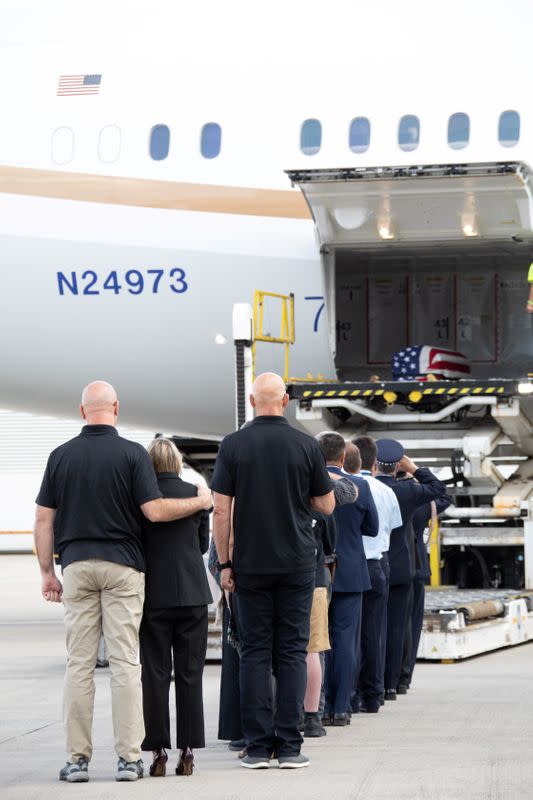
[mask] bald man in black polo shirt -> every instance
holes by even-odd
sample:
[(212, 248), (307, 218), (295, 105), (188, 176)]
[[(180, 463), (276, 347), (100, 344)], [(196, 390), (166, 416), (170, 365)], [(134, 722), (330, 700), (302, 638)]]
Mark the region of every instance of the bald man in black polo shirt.
[[(69, 782), (88, 782), (88, 766), (92, 753), (92, 723), (94, 699), (94, 673), (100, 636), (104, 632), (111, 671), (112, 709), (116, 751), (119, 758), (116, 780), (133, 781), (143, 776), (140, 747), (144, 734), (138, 646), (138, 636), (143, 607), (145, 562), (141, 544), (141, 514), (153, 522), (163, 522), (188, 516), (211, 505), (210, 492), (199, 488), (197, 497), (182, 499), (162, 499), (150, 457), (143, 446), (120, 437), (116, 431), (119, 403), (115, 390), (107, 383), (99, 381), (88, 385), (82, 395), (81, 414), (86, 423), (79, 436), (56, 449), (50, 455), (36, 503), (35, 542), (42, 579), (42, 595), (48, 601), (64, 603), (68, 660), (64, 696), (64, 720), (69, 760), (60, 772), (60, 779)], [(56, 576), (54, 566), (54, 543), (63, 571), (63, 586)]]
[[(283, 415), (289, 400), (283, 380), (273, 373), (265, 373), (255, 380), (250, 400), (258, 415), (250, 425), (226, 437), (220, 447), (212, 483), (214, 494), (214, 536), (218, 554), (222, 588), (229, 591), (237, 590), (241, 647), (241, 708), (244, 738), (247, 742), (247, 755), (240, 763), (252, 769), (268, 767), (273, 752), (281, 769), (308, 766), (309, 760), (300, 751), (302, 740), (298, 727), (306, 685), (306, 650), (309, 638), (310, 612), (316, 572), (316, 545), (312, 524), (311, 509), (330, 515), (335, 505), (331, 482), (320, 447), (313, 438), (291, 427)], [(272, 662), (277, 665), (277, 700), (274, 720), (271, 675)], [(234, 541), (233, 564), (229, 561), (230, 517), (234, 497)]]

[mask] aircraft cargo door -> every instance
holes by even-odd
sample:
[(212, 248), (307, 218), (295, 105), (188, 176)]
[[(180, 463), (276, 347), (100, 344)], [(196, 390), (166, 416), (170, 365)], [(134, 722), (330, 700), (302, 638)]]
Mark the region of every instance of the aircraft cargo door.
[(399, 168), (288, 171), (291, 181), (301, 188), (314, 218), (323, 261), (330, 338), (339, 379), (366, 380), (373, 374), (389, 379), (392, 354), (404, 346), (425, 344), (459, 351), (468, 359), (475, 377), (512, 377), (533, 367), (533, 315), (526, 313), (528, 265), (533, 256), (533, 213), (529, 168), (522, 163), (505, 163)]

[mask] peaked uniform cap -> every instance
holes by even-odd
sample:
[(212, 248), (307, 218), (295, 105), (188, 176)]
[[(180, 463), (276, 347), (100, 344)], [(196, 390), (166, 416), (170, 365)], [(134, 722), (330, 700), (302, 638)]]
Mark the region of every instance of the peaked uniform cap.
[(397, 440), (389, 439), (380, 439), (376, 441), (377, 451), (377, 461), (383, 464), (392, 466), (401, 460), (405, 452), (403, 446)]

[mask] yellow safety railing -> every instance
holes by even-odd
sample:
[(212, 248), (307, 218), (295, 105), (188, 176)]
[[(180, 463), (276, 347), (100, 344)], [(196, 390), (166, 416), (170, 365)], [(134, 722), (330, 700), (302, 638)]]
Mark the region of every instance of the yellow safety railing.
[[(253, 313), (252, 372), (255, 380), (256, 368), (256, 342), (263, 342), (281, 344), (285, 346), (284, 372), (284, 379), (286, 383), (289, 378), (289, 348), (295, 341), (294, 294), (286, 295), (256, 290), (254, 294)], [(264, 327), (265, 298), (279, 299), (281, 303), (281, 323), (279, 336), (274, 336), (269, 332), (265, 334)]]
[(429, 540), (430, 548), (429, 552), (431, 575), (430, 584), (433, 589), (441, 586), (441, 569), (440, 546), (440, 530), (438, 518), (436, 518), (432, 527)]

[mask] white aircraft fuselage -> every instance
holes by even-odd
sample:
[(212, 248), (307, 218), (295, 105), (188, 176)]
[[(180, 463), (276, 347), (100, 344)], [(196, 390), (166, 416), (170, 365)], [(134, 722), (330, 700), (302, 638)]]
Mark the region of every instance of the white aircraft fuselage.
[[(520, 1), (500, 12), (498, 2), (463, 4), (451, 1), (436, 9), (419, 2), (402, 9), (395, 1), (375, 8), (365, 3), (269, 5), (267, 19), (248, 18), (249, 4), (233, 3), (175, 9), (175, 4), (155, 3), (151, 11), (132, 10), (124, 20), (111, 12), (103, 32), (93, 20), (82, 21), (71, 6), (59, 19), (56, 12), (3, 12), (0, 56), (6, 80), (0, 89), (3, 122), (0, 137), (0, 308), (1, 364), (0, 405), (60, 415), (74, 414), (84, 384), (102, 378), (116, 385), (125, 421), (174, 434), (219, 438), (234, 427), (234, 359), (231, 324), (233, 303), (251, 302), (256, 289), (295, 295), (296, 342), (291, 351), (290, 374), (336, 377), (335, 304), (327, 256), (327, 233), (285, 171), (514, 162), (533, 166), (533, 113), (529, 98), (531, 5)], [(527, 262), (531, 238), (530, 193), (527, 176), (505, 219), (496, 213), (511, 195), (507, 187), (492, 194), (492, 206), (477, 220), (485, 188), (465, 182), (451, 216), (458, 224), (442, 228), (441, 200), (450, 192), (447, 182), (428, 195), (422, 185), (411, 193), (412, 234), (393, 229), (404, 203), (381, 181), (372, 197), (363, 192), (343, 215), (334, 207), (339, 231), (349, 231), (344, 245), (387, 255), (407, 243), (438, 252), (442, 242), (458, 251), (476, 237), (501, 252), (519, 238)], [(57, 95), (59, 75), (101, 73), (99, 92), (93, 95)], [(448, 144), (449, 117), (457, 112), (469, 115), (468, 143), (459, 149)], [(201, 128), (212, 121), (221, 127), (220, 154), (208, 159), (200, 151)], [(310, 118), (321, 122), (321, 147), (313, 154), (302, 152), (301, 125)], [(408, 114), (420, 120), (416, 147), (405, 150), (398, 145), (399, 121)], [(350, 124), (361, 116), (370, 121), (370, 138), (364, 153), (350, 148)], [(157, 124), (169, 128), (168, 156), (154, 159), (150, 152), (151, 132)], [(519, 114), (520, 134), (511, 144), (498, 132), (502, 113), (510, 109)], [(281, 347), (260, 344), (258, 368), (281, 370)], [(471, 213), (479, 231), (465, 229), (464, 213)], [(276, 312), (267, 309), (267, 325), (277, 328)], [(392, 223), (391, 239), (381, 223), (384, 212)], [(528, 320), (520, 334), (532, 335)]]

